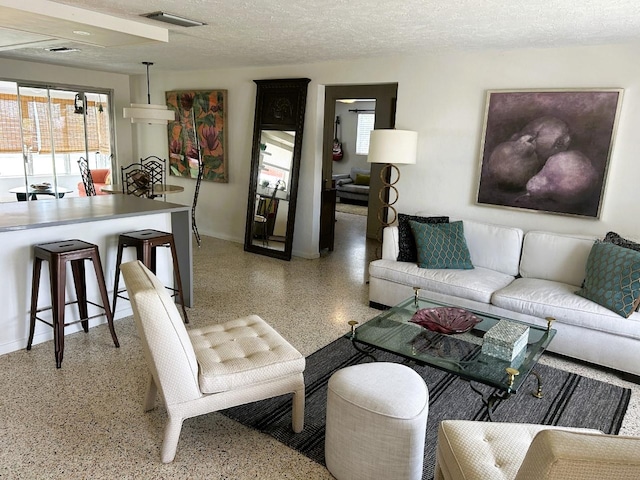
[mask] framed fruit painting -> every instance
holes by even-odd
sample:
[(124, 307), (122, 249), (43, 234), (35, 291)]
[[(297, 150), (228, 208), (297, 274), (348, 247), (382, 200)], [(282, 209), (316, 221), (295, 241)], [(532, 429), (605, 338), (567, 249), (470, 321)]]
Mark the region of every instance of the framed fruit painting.
[(493, 90), (487, 92), (485, 115), (480, 152), (481, 157), (477, 203), (552, 213), (599, 218), (601, 209), (607, 174), (623, 93), (623, 89), (593, 89), (553, 90)]

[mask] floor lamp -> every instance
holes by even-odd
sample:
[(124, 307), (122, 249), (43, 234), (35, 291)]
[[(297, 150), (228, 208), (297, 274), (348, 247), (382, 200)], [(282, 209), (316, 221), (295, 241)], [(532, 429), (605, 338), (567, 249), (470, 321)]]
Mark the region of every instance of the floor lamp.
[[(418, 133), (414, 131), (389, 129), (371, 130), (367, 163), (385, 164), (379, 173), (382, 184), (378, 194), (381, 204), (378, 210), (377, 217), (380, 223), (380, 227), (378, 231), (379, 251), (377, 257), (381, 258), (382, 235), (383, 229), (396, 221), (397, 211), (393, 206), (399, 198), (398, 191), (395, 186), (399, 180), (401, 174), (396, 164), (415, 164), (417, 155), (417, 143)], [(392, 198), (391, 190), (394, 194)]]

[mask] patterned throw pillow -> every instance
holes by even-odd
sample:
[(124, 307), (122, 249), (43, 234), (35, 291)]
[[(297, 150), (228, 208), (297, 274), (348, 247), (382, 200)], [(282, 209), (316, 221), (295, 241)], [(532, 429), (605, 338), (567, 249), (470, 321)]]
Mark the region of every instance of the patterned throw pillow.
[(413, 234), (408, 221), (415, 221), (420, 223), (437, 224), (449, 222), (449, 217), (445, 216), (431, 217), (426, 217), (416, 216), (399, 213), (398, 219), (399, 254), (396, 261), (417, 263), (416, 245)]
[(603, 242), (612, 243), (619, 246), (637, 251), (640, 251), (640, 244), (626, 239), (616, 233), (611, 231), (607, 233)]
[(474, 269), (465, 239), (462, 221), (436, 224), (426, 224), (413, 221), (408, 221), (415, 238), (417, 250), (418, 266), (422, 268), (441, 269)]
[(596, 242), (592, 248), (587, 261), (586, 272), (586, 277), (583, 288), (575, 293), (595, 302), (626, 318), (630, 316), (640, 301), (640, 252), (619, 246), (612, 243)]

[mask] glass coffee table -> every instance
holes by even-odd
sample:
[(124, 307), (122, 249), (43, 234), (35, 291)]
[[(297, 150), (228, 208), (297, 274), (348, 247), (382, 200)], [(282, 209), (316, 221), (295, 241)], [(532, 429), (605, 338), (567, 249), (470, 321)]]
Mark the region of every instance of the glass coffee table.
[[(529, 327), (529, 334), (526, 347), (526, 353), (513, 363), (484, 354), (481, 349), (484, 334), (500, 320), (505, 318), (464, 308), (478, 317), (481, 321), (468, 332), (455, 334), (444, 334), (429, 330), (409, 321), (418, 309), (450, 306), (421, 298), (417, 295), (406, 300), (359, 326), (357, 322), (350, 320), (351, 332), (346, 335), (352, 342), (355, 348), (374, 360), (376, 351), (380, 350), (393, 353), (422, 365), (426, 365), (440, 369), (469, 381), (470, 387), (481, 396), (490, 420), (496, 401), (508, 398), (517, 391), (531, 373), (536, 377), (538, 384), (537, 391), (533, 393), (537, 398), (542, 398), (542, 380), (539, 374), (533, 370), (539, 359), (554, 337), (556, 332), (551, 326), (554, 319), (549, 316), (546, 328), (506, 318), (511, 322), (523, 324)], [(479, 383), (493, 387), (493, 392), (485, 396), (473, 383)]]

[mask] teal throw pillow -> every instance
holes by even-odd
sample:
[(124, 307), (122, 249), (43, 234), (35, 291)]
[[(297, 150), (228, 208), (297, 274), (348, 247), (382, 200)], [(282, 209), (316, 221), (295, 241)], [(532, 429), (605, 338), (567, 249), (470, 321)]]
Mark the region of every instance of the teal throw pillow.
[(431, 224), (421, 223), (411, 220), (409, 222), (416, 244), (418, 266), (422, 268), (439, 269), (474, 269), (465, 239), (462, 221), (449, 223)]
[(591, 249), (586, 266), (586, 276), (583, 288), (576, 292), (580, 296), (589, 299), (626, 318), (630, 316), (640, 301), (640, 252), (619, 246), (612, 243), (596, 242)]

